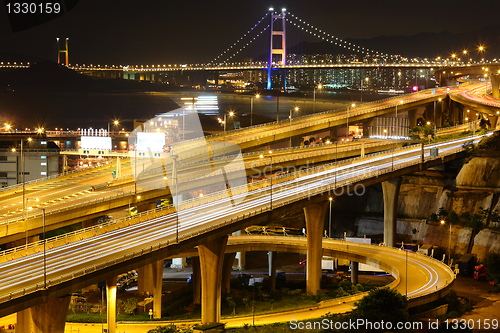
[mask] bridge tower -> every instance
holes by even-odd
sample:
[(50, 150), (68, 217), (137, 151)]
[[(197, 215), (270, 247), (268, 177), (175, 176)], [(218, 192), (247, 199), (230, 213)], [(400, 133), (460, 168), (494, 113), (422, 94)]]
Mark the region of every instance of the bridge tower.
[(68, 48), (68, 42), (69, 38), (66, 38), (65, 41), (65, 48), (66, 49), (62, 50), (60, 48), (59, 38), (56, 38), (57, 42), (57, 46), (58, 54), (57, 58), (58, 60), (58, 64), (61, 64), (61, 54), (62, 52), (65, 56), (65, 66), (68, 66), (68, 57), (69, 53)]
[[(275, 13), (273, 7), (268, 10), (271, 12), (270, 19), (270, 42), (269, 59), (268, 68), (267, 89), (270, 91), (271, 87), (272, 65), (275, 64), (282, 65), (286, 65), (286, 18), (286, 10), (284, 7), (280, 13)], [(286, 87), (286, 76), (284, 86)]]

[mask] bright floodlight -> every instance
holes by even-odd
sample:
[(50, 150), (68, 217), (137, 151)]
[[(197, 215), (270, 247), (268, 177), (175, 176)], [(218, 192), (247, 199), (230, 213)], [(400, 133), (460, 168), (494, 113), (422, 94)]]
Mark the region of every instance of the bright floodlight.
[(260, 94), (256, 94), (255, 96), (256, 98), (260, 98)]
[(235, 115), (233, 114), (235, 113), (231, 111), (229, 114), (231, 116)]
[(270, 6), (269, 11), (274, 11), (274, 9), (275, 8), (271, 7)]
[(115, 120), (114, 123), (114, 125), (118, 125), (119, 124), (118, 120)]
[(286, 10), (286, 8), (282, 8), (282, 12), (285, 12)]

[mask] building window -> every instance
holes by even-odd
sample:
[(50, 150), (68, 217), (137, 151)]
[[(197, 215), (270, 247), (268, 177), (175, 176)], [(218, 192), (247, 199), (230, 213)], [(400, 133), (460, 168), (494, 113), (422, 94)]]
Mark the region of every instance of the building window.
[(41, 174), (42, 176), (46, 176), (47, 174), (47, 172), (46, 171), (42, 171)]
[(7, 156), (0, 156), (0, 161), (7, 161)]
[(42, 146), (43, 145), (46, 145), (47, 143), (47, 141), (41, 141)]
[(48, 164), (45, 162), (41, 162), (41, 166), (45, 166)]
[(41, 156), (41, 159), (46, 159), (46, 156)]

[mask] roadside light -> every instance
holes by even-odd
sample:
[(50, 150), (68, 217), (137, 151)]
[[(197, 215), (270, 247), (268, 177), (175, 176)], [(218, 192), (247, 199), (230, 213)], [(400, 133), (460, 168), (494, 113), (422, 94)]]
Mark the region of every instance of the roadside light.
[(137, 197), (138, 200), (142, 198), (141, 197), (139, 194)]

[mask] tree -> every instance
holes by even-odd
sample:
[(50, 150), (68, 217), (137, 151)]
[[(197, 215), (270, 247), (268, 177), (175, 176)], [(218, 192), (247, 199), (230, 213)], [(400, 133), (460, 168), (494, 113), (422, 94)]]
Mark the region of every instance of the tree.
[(381, 321), (393, 323), (393, 327), (395, 327), (397, 322), (406, 322), (409, 317), (406, 307), (408, 302), (405, 296), (402, 295), (398, 292), (388, 287), (373, 289), (367, 296), (363, 297), (360, 301), (355, 303), (356, 307), (352, 313), (353, 319), (362, 319), (373, 322), (379, 322)]
[(102, 215), (97, 218), (97, 220), (99, 224), (107, 222), (111, 220), (111, 217), (108, 215)]
[(500, 283), (500, 254), (496, 253), (491, 253), (485, 258), (484, 263), (485, 268), (486, 266), (488, 277), (497, 283), (497, 284)]
[(228, 303), (229, 308), (232, 309), (232, 313), (230, 314), (235, 315), (235, 310), (236, 304), (233, 299), (233, 297), (227, 297), (226, 299)]
[(136, 298), (130, 298), (125, 302), (123, 302), (123, 308), (125, 313), (130, 314), (134, 314), (135, 310), (137, 307), (137, 303), (138, 303)]
[(434, 126), (431, 124), (427, 125), (425, 125), (424, 130), (424, 135), (426, 139), (429, 135), (433, 138), (434, 136)]
[(490, 123), (489, 119), (487, 120), (483, 118), (480, 121), (480, 127), (481, 129), (485, 129), (485, 130), (489, 127), (491, 127), (491, 123)]

